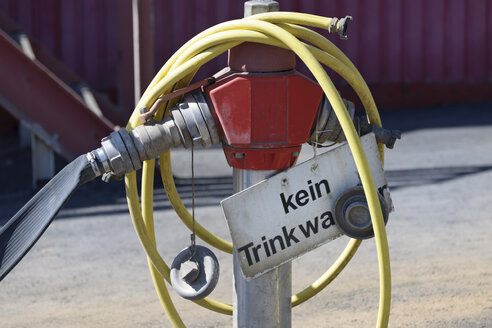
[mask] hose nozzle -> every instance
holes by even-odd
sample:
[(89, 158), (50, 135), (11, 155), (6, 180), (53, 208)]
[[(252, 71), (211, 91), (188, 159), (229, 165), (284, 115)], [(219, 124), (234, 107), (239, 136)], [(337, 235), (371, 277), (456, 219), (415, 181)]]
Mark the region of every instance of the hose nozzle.
[(348, 26), (348, 22), (353, 20), (352, 16), (346, 16), (343, 18), (339, 19), (335, 17), (332, 18), (330, 23), (328, 27), (328, 32), (331, 33), (338, 33), (341, 40), (348, 40), (347, 32)]
[(337, 27), (337, 31), (341, 40), (347, 40), (348, 38), (347, 34), (348, 24), (349, 21), (353, 21), (353, 20), (352, 16), (347, 16), (339, 20)]

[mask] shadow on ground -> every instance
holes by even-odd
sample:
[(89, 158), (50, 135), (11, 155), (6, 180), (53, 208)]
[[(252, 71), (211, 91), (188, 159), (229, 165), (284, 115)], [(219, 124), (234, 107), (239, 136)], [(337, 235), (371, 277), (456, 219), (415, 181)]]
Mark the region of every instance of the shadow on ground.
[(382, 111), (381, 114), (383, 125), (390, 129), (398, 129), (402, 131), (408, 131), (431, 128), (483, 126), (492, 125), (492, 102), (485, 102), (481, 103), (462, 105), (446, 105), (424, 108), (391, 109)]
[[(123, 182), (115, 182), (108, 184), (101, 181), (94, 181), (81, 187), (69, 201), (65, 208), (59, 215), (58, 219), (85, 217), (89, 215), (105, 215), (128, 213)], [(391, 170), (386, 171), (389, 186), (392, 191), (410, 187), (436, 184), (487, 171), (492, 170), (492, 165), (488, 166), (476, 166), (442, 167), (417, 169)], [(215, 177), (213, 178), (195, 178), (195, 207), (219, 205), (219, 202), (233, 193), (232, 184), (232, 177)], [(4, 216), (0, 221), (3, 225), (34, 193), (26, 193), (11, 197), (11, 202), (5, 203), (5, 196), (0, 196), (0, 210)], [(191, 207), (192, 189), (191, 179), (175, 178), (175, 184), (185, 206)], [(158, 180), (156, 178), (154, 194), (154, 209), (159, 210), (166, 210), (172, 208)], [(86, 210), (76, 211), (71, 210), (82, 208)], [(18, 205), (15, 209), (13, 204)]]
[[(384, 111), (381, 116), (383, 122), (388, 128), (409, 131), (425, 128), (492, 125), (492, 103), (481, 104), (448, 106), (414, 109), (400, 109)], [(21, 149), (16, 135), (0, 140), (0, 170), (2, 177), (0, 187), (0, 225), (4, 223), (18, 211), (34, 194), (31, 188), (31, 161), (29, 149)], [(127, 209), (123, 182), (113, 182), (106, 184), (98, 180), (81, 187), (69, 201), (65, 208), (69, 210), (60, 212), (59, 218), (72, 218), (94, 214), (104, 214), (127, 213)], [(491, 166), (456, 166), (399, 170), (390, 170), (386, 171), (389, 184), (392, 190), (400, 189), (408, 187), (439, 183), (482, 172), (492, 170)], [(213, 178), (199, 178), (195, 179), (196, 206), (218, 205), (220, 201), (232, 194), (232, 177), (215, 177)], [(181, 178), (176, 178), (175, 182), (179, 193), (184, 203), (187, 207), (191, 206), (191, 179)], [(170, 209), (171, 206), (162, 188), (162, 184), (156, 171), (155, 188), (155, 209)], [(57, 158), (57, 169), (61, 169), (67, 163), (61, 159)], [(70, 209), (87, 208), (78, 214)]]

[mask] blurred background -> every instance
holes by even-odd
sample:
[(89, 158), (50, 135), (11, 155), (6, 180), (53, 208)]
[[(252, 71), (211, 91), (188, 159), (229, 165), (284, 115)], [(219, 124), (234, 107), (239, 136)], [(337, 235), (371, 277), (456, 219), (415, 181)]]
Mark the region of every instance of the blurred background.
[[(302, 12), (331, 17), (352, 16), (346, 42), (319, 30), (345, 52), (365, 78), (381, 112), (384, 127), (403, 130), (403, 138), (388, 155), (385, 166), (396, 210), (388, 225), (394, 280), (394, 290), (391, 327), (492, 327), (492, 230), (490, 188), (492, 177), (492, 0), (329, 0), (279, 0), (281, 10)], [(100, 146), (100, 139), (119, 126), (125, 126), (139, 96), (162, 65), (182, 44), (201, 31), (220, 22), (243, 17), (243, 0), (0, 0), (0, 209), (2, 226), (49, 178), (75, 156)], [(99, 181), (82, 187), (29, 255), (0, 285), (0, 313), (7, 327), (168, 326), (148, 278), (144, 254), (130, 225), (122, 183), (103, 184)], [(336, 280), (328, 293), (293, 313), (296, 326), (326, 327), (326, 315), (334, 326), (366, 327), (376, 319), (378, 290), (374, 242), (364, 243), (349, 272)], [(198, 161), (213, 163), (197, 167), (197, 205), (205, 222), (215, 232), (227, 239), (218, 202), (232, 193), (231, 172), (218, 148), (197, 152)], [(343, 247), (343, 243), (331, 245), (336, 252), (327, 255), (324, 248), (297, 261), (296, 291), (318, 277), (321, 257), (328, 259), (324, 269)], [(186, 205), (191, 205), (189, 151), (175, 151), (173, 157), (177, 187)], [(174, 248), (162, 250), (169, 260), (188, 242), (188, 234), (176, 225), (170, 230), (163, 226), (158, 231)], [(218, 321), (176, 297), (184, 313), (198, 313), (190, 319), (194, 327), (229, 326), (229, 320)], [(156, 216), (173, 217), (172, 209), (159, 185), (156, 189)], [(208, 77), (226, 66), (226, 54), (201, 68), (196, 78)], [(344, 98), (357, 102), (357, 97), (337, 75), (329, 73)], [(219, 296), (230, 299), (230, 285), (218, 289)], [(146, 308), (147, 318), (136, 312), (136, 305)], [(299, 62), (299, 70), (309, 75)]]
[[(51, 156), (44, 153), (44, 144), (68, 160), (98, 145), (99, 139), (116, 126), (124, 126), (139, 96), (156, 72), (175, 51), (195, 34), (220, 22), (243, 17), (243, 1), (215, 0), (202, 1), (128, 0), (0, 0), (0, 67), (3, 73), (0, 79), (0, 129), (2, 136), (20, 133), (22, 146), (30, 145), (31, 131), (35, 134), (34, 142), (41, 140), (33, 156), (50, 161), (49, 165), (40, 164), (33, 172), (35, 179), (49, 177), (53, 167)], [(281, 10), (311, 13), (331, 17), (353, 16), (354, 21), (349, 24), (349, 40), (343, 42), (334, 35), (330, 37), (351, 59), (369, 84), (379, 108), (390, 109), (490, 101), (492, 92), (492, 2), (488, 0), (465, 1), (459, 0), (349, 0), (345, 1), (283, 0), (280, 4)], [(197, 78), (209, 77), (226, 65), (224, 55), (200, 69)], [(331, 74), (343, 96), (354, 101), (357, 97), (340, 78)], [(300, 63), (300, 71), (306, 72)]]

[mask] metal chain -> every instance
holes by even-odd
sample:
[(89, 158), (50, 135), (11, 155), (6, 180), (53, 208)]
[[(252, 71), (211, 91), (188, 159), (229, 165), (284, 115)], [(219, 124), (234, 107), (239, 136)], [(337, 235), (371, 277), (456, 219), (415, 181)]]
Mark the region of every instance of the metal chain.
[(323, 110), (323, 104), (322, 102), (321, 107), (318, 111), (315, 126), (315, 143), (312, 144), (313, 150), (313, 158), (316, 158), (317, 156), (317, 148), (319, 144), (318, 139), (319, 141), (319, 129), (318, 131), (319, 122), (322, 110)]
[(190, 235), (191, 241), (191, 247), (195, 254), (196, 247), (196, 243), (195, 222), (195, 184), (194, 163), (194, 144), (192, 141), (191, 150), (191, 164), (192, 184), (192, 234)]

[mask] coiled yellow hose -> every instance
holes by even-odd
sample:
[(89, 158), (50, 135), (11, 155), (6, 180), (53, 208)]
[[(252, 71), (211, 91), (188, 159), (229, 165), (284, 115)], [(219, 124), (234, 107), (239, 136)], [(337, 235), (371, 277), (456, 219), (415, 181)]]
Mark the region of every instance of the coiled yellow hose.
[[(208, 29), (194, 37), (176, 52), (161, 69), (150, 84), (138, 104), (127, 125), (127, 129), (131, 130), (140, 124), (138, 120), (139, 108), (151, 105), (160, 95), (170, 92), (174, 85), (178, 87), (187, 85), (199, 67), (227, 50), (243, 42), (257, 42), (287, 48), (296, 53), (311, 71), (330, 102), (339, 120), (356, 163), (367, 198), (376, 240), (380, 277), (380, 300), (377, 327), (386, 327), (388, 322), (391, 290), (389, 255), (385, 229), (378, 197), (367, 160), (356, 131), (339, 95), (320, 63), (324, 64), (336, 71), (354, 88), (361, 100), (371, 122), (380, 125), (380, 121), (376, 106), (368, 88), (361, 76), (347, 57), (333, 44), (317, 33), (296, 24), (325, 28), (329, 26), (332, 19), (313, 15), (282, 12), (255, 15), (248, 18), (222, 23)], [(136, 172), (129, 174), (125, 177), (128, 205), (137, 234), (148, 256), (152, 276), (160, 299), (168, 316), (175, 327), (184, 327), (183, 323), (170, 299), (162, 276), (169, 282), (169, 268), (156, 250), (152, 209), (153, 174), (155, 161), (149, 161), (144, 164), (142, 175), (142, 210), (140, 208), (136, 182)], [(354, 254), (360, 244), (358, 240), (351, 240), (345, 249), (329, 270), (310, 286), (292, 297), (292, 304), (297, 305), (315, 295), (339, 274)], [(168, 152), (160, 157), (162, 179), (170, 201), (180, 217), (187, 226), (191, 228), (191, 217), (181, 201), (174, 185)], [(213, 235), (202, 227), (197, 225), (196, 232), (201, 239), (226, 252), (232, 252), (232, 244)], [(232, 306), (208, 299), (203, 299), (196, 303), (221, 313), (232, 314)], [(165, 109), (163, 106), (156, 116), (157, 121), (162, 118)], [(312, 46), (300, 42), (297, 37), (308, 41)], [(166, 107), (172, 106), (176, 100)], [(380, 152), (383, 159), (382, 146)]]

